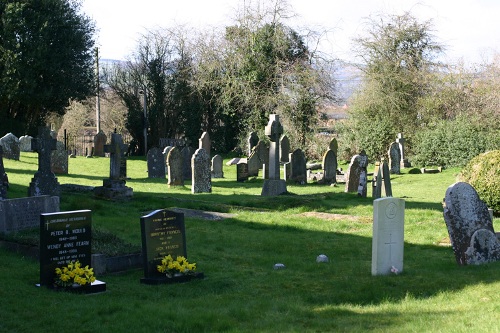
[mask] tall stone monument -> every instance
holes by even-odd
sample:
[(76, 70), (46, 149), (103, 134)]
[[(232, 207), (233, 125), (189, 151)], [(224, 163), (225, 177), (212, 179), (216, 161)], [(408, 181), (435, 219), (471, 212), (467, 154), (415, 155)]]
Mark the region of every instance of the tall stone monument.
[(270, 138), (269, 161), (269, 178), (265, 179), (261, 195), (264, 196), (274, 196), (285, 193), (287, 192), (285, 180), (280, 179), (280, 165), (279, 142), (280, 137), (283, 132), (283, 128), (279, 120), (279, 116), (271, 113), (269, 121), (265, 129), (265, 134)]
[(50, 134), (50, 129), (46, 127), (39, 127), (38, 132), (38, 136), (32, 140), (32, 150), (38, 153), (38, 170), (33, 177), (28, 189), (28, 196), (39, 196), (43, 195), (58, 196), (60, 195), (60, 185), (57, 179), (51, 169), (51, 151), (56, 149), (56, 141)]

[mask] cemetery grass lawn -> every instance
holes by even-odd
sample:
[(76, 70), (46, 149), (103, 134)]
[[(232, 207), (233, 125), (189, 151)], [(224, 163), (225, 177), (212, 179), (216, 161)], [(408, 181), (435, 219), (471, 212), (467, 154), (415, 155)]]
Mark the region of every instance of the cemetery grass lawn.
[[(97, 277), (107, 283), (107, 293), (92, 295), (78, 295), (34, 287), (38, 283), (39, 263), (35, 260), (0, 248), (0, 332), (46, 332), (70, 329), (80, 332), (419, 332), (500, 332), (500, 263), (462, 267), (457, 265), (447, 238), (441, 203), (447, 187), (454, 182), (459, 169), (451, 169), (439, 174), (404, 174), (391, 176), (394, 196), (406, 199), (404, 271), (398, 275), (372, 277), (371, 269), (372, 200), (343, 192), (344, 186), (333, 187), (310, 184), (306, 186), (288, 185), (290, 194), (272, 198), (260, 196), (262, 179), (252, 179), (245, 183), (236, 183), (235, 167), (224, 166), (225, 179), (213, 179), (212, 194), (191, 194), (189, 180), (184, 187), (168, 188), (164, 179), (147, 179), (145, 158), (131, 158), (128, 162), (128, 185), (134, 189), (134, 198), (128, 202), (111, 202), (94, 199), (91, 195), (62, 192), (61, 210), (92, 209), (93, 227), (113, 234), (125, 242), (140, 246), (140, 217), (151, 210), (175, 207), (230, 213), (233, 217), (219, 220), (185, 217), (188, 257), (207, 278), (180, 284), (153, 286), (139, 284), (144, 271), (137, 269)], [(69, 159), (69, 176), (58, 175), (59, 182), (95, 186), (100, 186), (109, 173), (109, 158)], [(21, 153), (21, 161), (3, 160), (10, 183), (9, 198), (24, 197), (37, 165), (36, 153)], [(318, 254), (326, 254), (330, 259), (329, 263), (318, 264), (315, 260)], [(284, 263), (287, 269), (273, 270), (275, 263)], [(495, 229), (500, 232), (500, 218), (494, 218)]]

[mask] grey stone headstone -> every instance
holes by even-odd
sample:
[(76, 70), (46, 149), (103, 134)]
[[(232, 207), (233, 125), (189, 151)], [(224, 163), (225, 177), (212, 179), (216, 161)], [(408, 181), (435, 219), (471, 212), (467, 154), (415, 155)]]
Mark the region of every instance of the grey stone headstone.
[(60, 208), (59, 203), (59, 197), (55, 196), (41, 195), (43, 196), (36, 196), (23, 198), (0, 200), (0, 233), (5, 233), (38, 227), (40, 223), (40, 214), (47, 213), (58, 212)]
[(96, 156), (103, 157), (105, 156), (104, 147), (107, 141), (107, 137), (102, 130), (94, 136), (94, 150), (93, 155)]
[(221, 155), (218, 154), (214, 156), (211, 161), (211, 172), (212, 178), (224, 178), (223, 165), (223, 160)]
[(495, 261), (500, 261), (500, 242), (496, 236), (493, 227), (492, 221), (486, 205), (479, 197), (476, 191), (470, 184), (463, 182), (459, 182), (449, 186), (445, 194), (444, 207), (444, 217), (457, 263), (460, 265), (479, 264)]
[(0, 144), (3, 148), (3, 150), (4, 158), (14, 160), (19, 160), (20, 158), (20, 144), (19, 139), (13, 134), (11, 132), (0, 138)]
[(259, 138), (256, 132), (251, 132), (247, 140), (248, 146), (248, 155), (249, 157), (253, 149), (257, 144), (259, 142)]
[(333, 151), (336, 157), (338, 154), (338, 143), (336, 138), (332, 138), (332, 139), (329, 144), (329, 149)]
[(19, 138), (20, 146), (20, 151), (23, 152), (32, 152), (31, 144), (31, 140), (34, 138), (28, 135), (24, 135)]
[(398, 132), (396, 141), (399, 145), (400, 146), (401, 160), (400, 168), (406, 168), (411, 166), (408, 160), (406, 155), (405, 144), (405, 138), (404, 138), (402, 133), (399, 133)]
[(211, 141), (208, 132), (203, 132), (200, 138), (199, 139), (199, 146), (198, 148), (204, 149), (209, 156), (210, 156), (211, 152)]
[(280, 140), (280, 152), (279, 150), (280, 156), (280, 162), (284, 163), (289, 162), (290, 147), (290, 143), (289, 138), (285, 135), (283, 135)]
[(153, 147), (148, 151), (147, 156), (147, 160), (148, 178), (165, 178), (165, 170), (164, 157), (161, 150), (159, 148)]
[[(263, 169), (263, 165), (268, 165), (269, 163), (269, 148), (264, 141), (260, 140), (254, 148), (254, 150), (260, 162), (259, 169)], [(263, 175), (263, 178), (268, 178), (268, 174), (267, 177)]]
[(324, 182), (325, 184), (329, 184), (336, 183), (337, 163), (337, 159), (335, 154), (332, 149), (328, 149), (326, 153), (325, 153), (323, 157), (322, 166), (324, 177), (323, 176)]
[(392, 191), (392, 186), (390, 177), (390, 173), (388, 165), (385, 161), (382, 164), (382, 176), (384, 184), (384, 189), (386, 197), (391, 197), (393, 196)]
[(191, 163), (192, 167), (192, 187), (191, 189), (192, 193), (211, 193), (212, 189), (211, 179), (210, 164), (210, 158), (207, 152), (202, 148), (198, 148), (195, 152), (192, 157)]
[(254, 149), (247, 159), (248, 169), (247, 167), (248, 175), (249, 177), (258, 176), (259, 170), (262, 166), (263, 163), (259, 157), (258, 151), (254, 148)]
[(168, 179), (167, 183), (169, 187), (174, 186), (184, 186), (183, 163), (183, 157), (180, 148), (176, 147), (172, 147), (169, 152), (167, 157)]
[(390, 173), (393, 174), (400, 174), (401, 154), (400, 147), (398, 143), (397, 142), (393, 142), (390, 146), (388, 152), (390, 168)]
[(32, 140), (32, 150), (38, 153), (38, 170), (33, 177), (28, 189), (28, 196), (39, 196), (41, 195), (60, 196), (60, 186), (54, 174), (51, 170), (51, 160), (52, 150), (56, 150), (56, 141), (50, 134), (50, 129), (46, 127), (39, 127), (38, 132), (38, 136)]
[(51, 156), (51, 171), (55, 174), (68, 174), (68, 161), (69, 157), (67, 152), (64, 148), (64, 144), (60, 141), (56, 142), (56, 150), (52, 151)]
[(300, 149), (296, 149), (290, 155), (290, 177), (287, 179), (295, 182), (299, 184), (303, 184), (307, 183), (307, 175), (306, 160), (304, 152)]
[(345, 192), (357, 192), (361, 196), (366, 197), (367, 181), (367, 171), (368, 159), (364, 151), (363, 151), (358, 155), (353, 156), (350, 163), (345, 176), (346, 181), (345, 188)]
[(399, 272), (403, 272), (404, 233), (404, 215), (405, 203), (403, 199), (397, 198), (380, 198), (373, 201), (373, 228), (372, 251), (372, 275), (389, 275), (393, 266)]
[(172, 146), (166, 146), (163, 150), (162, 154), (163, 154), (164, 161), (165, 175), (168, 175), (168, 172), (167, 159), (169, 151), (172, 149)]

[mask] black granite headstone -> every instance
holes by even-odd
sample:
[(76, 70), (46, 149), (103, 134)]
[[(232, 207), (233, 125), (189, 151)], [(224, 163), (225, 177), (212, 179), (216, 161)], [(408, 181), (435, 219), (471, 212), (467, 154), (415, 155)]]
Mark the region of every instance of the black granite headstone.
[[(80, 210), (52, 213), (40, 214), (40, 285), (52, 287), (56, 276), (55, 271), (57, 267), (65, 266), (71, 262), (79, 261), (83, 267), (91, 264), (91, 210)], [(97, 280), (90, 285), (86, 286), (85, 292), (90, 293), (101, 292), (106, 290), (106, 283)]]

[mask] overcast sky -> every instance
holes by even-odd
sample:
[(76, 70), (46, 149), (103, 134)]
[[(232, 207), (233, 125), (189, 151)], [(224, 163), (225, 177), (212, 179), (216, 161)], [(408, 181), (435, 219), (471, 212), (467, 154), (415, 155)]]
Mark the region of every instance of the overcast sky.
[[(363, 33), (363, 23), (367, 17), (381, 13), (398, 14), (409, 11), (421, 21), (432, 19), (434, 23), (436, 40), (446, 46), (446, 61), (453, 62), (462, 59), (468, 64), (491, 60), (493, 54), (500, 51), (500, 1), (493, 0), (343, 0), (288, 0), (292, 10), (299, 16), (289, 26), (308, 26), (316, 30), (332, 30), (328, 42), (323, 44), (323, 50), (338, 58), (349, 61), (354, 61), (351, 51), (353, 38)], [(184, 24), (196, 28), (204, 28), (214, 26), (224, 26), (234, 21), (236, 9), (242, 5), (243, 1), (257, 3), (258, 0), (144, 0), (136, 1), (109, 0), (83, 0), (83, 12), (95, 21), (98, 31), (97, 45), (100, 50), (100, 59), (125, 59), (136, 46), (139, 35), (149, 29), (160, 27), (170, 27), (176, 24)]]

